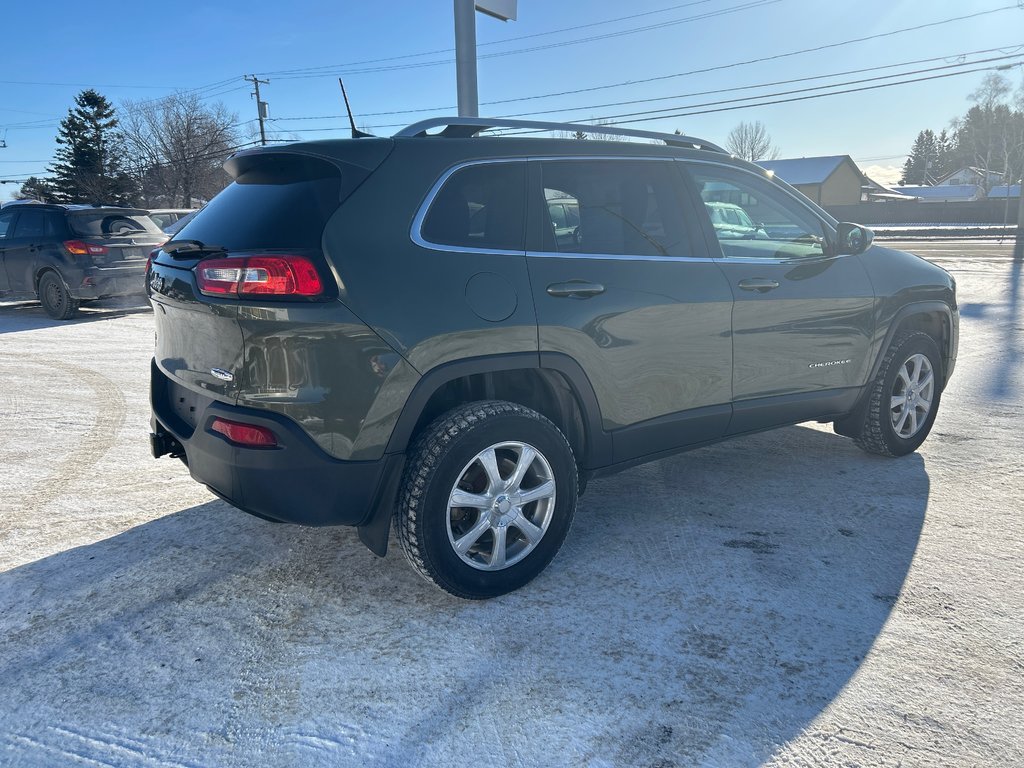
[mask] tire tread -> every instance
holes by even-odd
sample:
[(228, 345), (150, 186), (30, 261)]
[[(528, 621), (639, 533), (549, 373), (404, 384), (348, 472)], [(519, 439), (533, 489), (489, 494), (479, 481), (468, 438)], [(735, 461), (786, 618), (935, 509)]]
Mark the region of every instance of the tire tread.
[(411, 447), (394, 518), (394, 527), (401, 546), (411, 565), (423, 578), (457, 597), (480, 600), (481, 595), (465, 592), (444, 578), (439, 567), (430, 560), (427, 550), (421, 542), (420, 518), (429, 483), (440, 462), (447, 454), (451, 444), (468, 430), (484, 422), (500, 416), (513, 415), (535, 420), (549, 428), (560, 437), (571, 456), (571, 447), (559, 429), (547, 418), (527, 407), (507, 401), (491, 400), (472, 402), (454, 409), (440, 416), (420, 433)]

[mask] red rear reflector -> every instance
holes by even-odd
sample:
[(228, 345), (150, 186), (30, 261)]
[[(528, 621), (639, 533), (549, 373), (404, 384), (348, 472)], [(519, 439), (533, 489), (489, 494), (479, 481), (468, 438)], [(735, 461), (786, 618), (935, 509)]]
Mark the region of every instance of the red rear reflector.
[(293, 255), (257, 256), (208, 259), (201, 262), (195, 268), (199, 290), (205, 295), (253, 295), (276, 296), (319, 296), (323, 291), (323, 283), (313, 262), (306, 257)]
[(213, 430), (223, 435), (230, 441), (239, 445), (250, 447), (277, 447), (277, 442), (274, 434), (269, 428), (227, 420), (216, 416), (209, 427)]
[(70, 240), (62, 242), (65, 248), (69, 253), (75, 255), (102, 255), (108, 253), (108, 248), (104, 246), (88, 243), (78, 240)]

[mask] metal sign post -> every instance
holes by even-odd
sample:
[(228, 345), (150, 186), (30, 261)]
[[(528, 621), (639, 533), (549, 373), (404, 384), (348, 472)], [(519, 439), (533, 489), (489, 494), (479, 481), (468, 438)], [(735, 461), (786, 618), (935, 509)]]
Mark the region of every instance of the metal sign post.
[(479, 11), (502, 21), (515, 20), (517, 0), (454, 0), (454, 10), (458, 115), (462, 117), (478, 117), (478, 98), (476, 56), (476, 28), (475, 12)]

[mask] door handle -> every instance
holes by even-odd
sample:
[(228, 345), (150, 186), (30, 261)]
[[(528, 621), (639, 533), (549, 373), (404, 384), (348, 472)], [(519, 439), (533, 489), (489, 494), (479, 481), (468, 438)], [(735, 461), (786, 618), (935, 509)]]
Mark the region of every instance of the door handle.
[(605, 287), (600, 284), (577, 280), (567, 282), (555, 283), (548, 286), (546, 292), (553, 297), (561, 297), (588, 298), (605, 292)]
[(753, 291), (764, 293), (775, 289), (779, 287), (779, 283), (774, 280), (763, 278), (750, 278), (740, 281), (738, 285), (742, 290)]

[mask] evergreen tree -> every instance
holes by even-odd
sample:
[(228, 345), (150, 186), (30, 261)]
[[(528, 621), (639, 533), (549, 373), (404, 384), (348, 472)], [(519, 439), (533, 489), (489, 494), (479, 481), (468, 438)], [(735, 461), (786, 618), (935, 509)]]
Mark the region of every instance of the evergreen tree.
[(61, 123), (57, 139), (56, 161), (50, 169), (54, 176), (51, 187), (58, 202), (75, 203), (100, 203), (130, 205), (134, 202), (134, 184), (123, 168), (123, 147), (117, 128), (118, 123), (113, 107), (107, 99), (93, 89), (86, 89), (75, 98), (75, 105)]
[(953, 136), (952, 137), (944, 127), (938, 135), (936, 139), (936, 154), (935, 169), (932, 175), (937, 180), (957, 170), (957, 159), (955, 155), (956, 148)]
[(54, 193), (51, 185), (48, 180), (31, 176), (22, 185), (17, 196), (22, 199), (32, 199), (46, 203), (55, 201)]
[(938, 142), (934, 133), (930, 128), (920, 132), (915, 140), (910, 153), (903, 167), (903, 172), (900, 182), (902, 184), (925, 185), (933, 183), (936, 178), (935, 173), (939, 159)]

